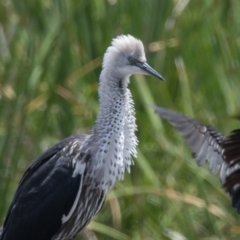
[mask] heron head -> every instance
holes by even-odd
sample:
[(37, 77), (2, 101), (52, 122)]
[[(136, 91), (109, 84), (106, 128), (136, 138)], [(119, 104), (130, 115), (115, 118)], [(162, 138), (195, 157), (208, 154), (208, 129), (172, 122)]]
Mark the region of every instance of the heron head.
[(137, 39), (130, 35), (122, 35), (112, 40), (112, 44), (107, 50), (104, 56), (103, 67), (108, 69), (116, 75), (123, 78), (131, 76), (133, 74), (140, 74), (151, 75), (161, 80), (165, 80), (160, 74), (147, 64), (143, 45), (141, 41)]

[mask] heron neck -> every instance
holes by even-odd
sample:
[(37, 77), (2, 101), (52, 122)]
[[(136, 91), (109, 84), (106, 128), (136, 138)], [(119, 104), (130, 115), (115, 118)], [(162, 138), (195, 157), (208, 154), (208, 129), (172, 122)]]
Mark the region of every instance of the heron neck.
[(115, 129), (124, 127), (124, 120), (127, 96), (127, 84), (129, 80), (127, 79), (105, 77), (104, 79), (101, 74), (101, 79), (99, 89), (99, 94), (100, 108), (95, 127), (94, 128), (93, 134), (97, 134), (98, 136), (103, 135)]
[(100, 105), (100, 109), (96, 123), (88, 142), (89, 150), (93, 158), (92, 163), (97, 170), (92, 178), (104, 179), (104, 187), (108, 189), (112, 188), (117, 178), (121, 181), (124, 177), (124, 174), (126, 169), (130, 172), (130, 167), (133, 163), (132, 156), (136, 156), (136, 151), (137, 139), (135, 135), (136, 128), (133, 103), (130, 91), (127, 87), (129, 79), (117, 79), (105, 78), (105, 80), (101, 74), (101, 80), (99, 89)]

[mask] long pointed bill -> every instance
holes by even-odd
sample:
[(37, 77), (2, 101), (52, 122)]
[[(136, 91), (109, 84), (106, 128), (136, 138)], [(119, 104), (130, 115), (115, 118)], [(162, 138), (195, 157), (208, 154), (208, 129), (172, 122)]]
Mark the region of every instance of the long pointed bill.
[(156, 71), (150, 66), (146, 63), (140, 63), (142, 64), (138, 64), (138, 67), (142, 69), (144, 71), (150, 75), (151, 75), (155, 77), (160, 80), (165, 81), (165, 79)]

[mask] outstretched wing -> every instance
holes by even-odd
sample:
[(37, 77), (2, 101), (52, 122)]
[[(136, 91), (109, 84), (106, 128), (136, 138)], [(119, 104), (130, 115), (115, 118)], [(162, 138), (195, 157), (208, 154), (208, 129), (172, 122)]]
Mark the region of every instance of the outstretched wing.
[(240, 212), (240, 129), (233, 131), (224, 143), (225, 154), (225, 161), (228, 165), (225, 182), (225, 184), (223, 185), (227, 192), (229, 192), (232, 198), (232, 201), (233, 207), (237, 208), (239, 214)]
[(76, 135), (64, 140), (45, 152), (32, 164), (24, 174), (9, 210), (3, 228), (1, 240), (12, 240), (16, 239), (27, 240), (38, 240), (42, 239), (46, 240), (50, 240), (58, 230), (59, 230), (63, 223), (69, 219), (76, 205), (76, 200), (79, 196), (81, 192), (83, 174), (85, 169), (85, 162), (80, 159), (80, 149), (85, 137), (84, 135)]
[(237, 208), (239, 214), (240, 212), (240, 129), (233, 131), (228, 138), (226, 138), (215, 130), (210, 127), (205, 126), (194, 120), (183, 115), (170, 110), (158, 107), (154, 107), (155, 112), (175, 126), (184, 137), (193, 152), (193, 154), (197, 161), (199, 165), (203, 165), (207, 159), (210, 163), (210, 169), (212, 173), (216, 173), (221, 166), (220, 179), (225, 190), (229, 193), (232, 198), (232, 204), (234, 208)]
[(212, 128), (204, 125), (195, 120), (173, 111), (164, 108), (158, 107), (154, 107), (155, 112), (159, 114), (162, 118), (166, 119), (169, 123), (176, 127), (181, 134), (182, 134), (186, 141), (189, 146), (193, 152), (193, 156), (196, 160), (199, 166), (203, 166), (207, 159), (210, 164), (210, 171), (214, 174), (216, 174), (222, 165), (223, 161), (223, 149), (222, 145), (225, 138), (224, 136)]

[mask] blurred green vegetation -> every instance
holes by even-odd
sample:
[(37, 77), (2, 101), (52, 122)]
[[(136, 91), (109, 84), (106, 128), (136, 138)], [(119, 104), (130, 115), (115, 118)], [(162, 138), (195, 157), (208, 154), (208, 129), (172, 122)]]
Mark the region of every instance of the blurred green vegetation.
[(76, 132), (89, 133), (95, 121), (99, 109), (97, 89), (102, 57), (112, 38), (120, 34), (131, 34), (144, 42), (149, 63), (168, 80), (163, 83), (151, 77), (134, 76), (131, 80), (130, 87), (135, 101), (139, 142), (139, 154), (131, 173), (110, 192), (103, 208), (85, 232), (78, 237), (90, 239), (95, 235), (99, 239), (170, 239), (174, 240), (195, 239), (240, 239), (239, 215), (231, 206), (231, 199), (221, 188), (218, 177), (210, 175), (207, 167), (199, 168), (191, 158), (191, 154), (183, 140), (172, 127), (158, 118), (147, 105), (154, 104), (182, 112), (216, 128), (225, 134), (240, 125), (232, 117), (240, 112), (240, 2), (228, 0), (203, 0), (199, 1), (179, 0), (91, 0), (51, 0), (0, 0), (0, 223), (3, 223), (6, 213), (23, 172), (39, 154), (58, 141)]

